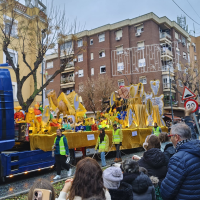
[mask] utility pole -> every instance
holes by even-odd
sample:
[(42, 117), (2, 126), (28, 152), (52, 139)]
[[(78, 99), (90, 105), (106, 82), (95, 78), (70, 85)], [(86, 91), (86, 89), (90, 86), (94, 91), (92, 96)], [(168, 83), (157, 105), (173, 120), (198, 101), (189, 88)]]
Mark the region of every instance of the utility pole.
[(172, 120), (172, 125), (174, 122), (173, 110), (172, 103), (172, 97), (171, 88), (171, 84), (170, 71), (170, 66), (169, 69), (169, 74), (170, 88), (170, 102), (171, 106)]

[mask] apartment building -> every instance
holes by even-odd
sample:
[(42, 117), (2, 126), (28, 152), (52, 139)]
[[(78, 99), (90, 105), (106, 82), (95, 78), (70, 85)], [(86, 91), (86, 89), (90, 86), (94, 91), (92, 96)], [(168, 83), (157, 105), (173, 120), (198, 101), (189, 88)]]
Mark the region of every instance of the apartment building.
[[(67, 94), (74, 89), (77, 93), (81, 90), (82, 86), (88, 77), (96, 79), (99, 75), (114, 79), (117, 87), (123, 85), (135, 84), (139, 82), (143, 82), (146, 91), (151, 93), (150, 81), (158, 79), (160, 80), (160, 86), (159, 95), (164, 94), (164, 112), (170, 114), (171, 110), (170, 103), (170, 78), (173, 82), (176, 73), (173, 69), (178, 68), (179, 71), (183, 71), (180, 64), (186, 64), (190, 58), (189, 49), (190, 38), (188, 33), (175, 22), (170, 20), (166, 17), (162, 17), (160, 18), (153, 13), (148, 13), (148, 14), (132, 19), (128, 19), (114, 24), (110, 24), (88, 31), (86, 30), (77, 34), (78, 38), (78, 42), (73, 42), (69, 39), (64, 45), (61, 45), (60, 50), (72, 51), (71, 52), (72, 57), (83, 46), (84, 42), (87, 42), (86, 50), (75, 58), (73, 62), (68, 65), (65, 72), (61, 74), (60, 86), (61, 90)], [(172, 89), (172, 94), (174, 114), (177, 116), (183, 116), (184, 103), (181, 99), (181, 95)], [(179, 92), (183, 92), (183, 85), (181, 80), (177, 86)], [(62, 56), (60, 56), (60, 64), (62, 61)]]
[[(20, 48), (15, 49), (17, 48), (14, 47), (19, 45), (18, 39), (19, 41), (20, 39), (18, 36), (18, 25), (21, 21), (25, 21), (26, 22), (30, 19), (34, 19), (37, 12), (39, 14), (41, 22), (45, 22), (46, 16), (45, 12), (46, 8), (46, 7), (41, 1), (35, 0), (31, 2), (30, 0), (25, 0), (25, 5), (21, 4), (22, 3), (17, 2), (16, 6), (15, 11), (19, 16), (14, 20), (14, 23), (12, 27), (11, 34), (12, 45), (8, 45), (8, 50), (10, 55), (13, 60), (14, 65), (17, 67), (17, 64), (19, 64), (20, 72), (21, 77), (28, 74), (30, 70), (23, 61), (23, 57)], [(22, 91), (23, 97), (25, 101), (33, 94), (34, 88), (34, 82), (32, 76), (30, 76), (26, 81), (24, 85), (23, 86)], [(17, 97), (17, 83), (15, 73), (11, 66), (7, 66), (9, 67), (0, 67), (3, 68), (7, 68), (10, 72), (12, 83), (13, 90), (14, 106), (18, 106), (19, 105)], [(5, 23), (5, 30), (7, 33), (10, 29), (12, 19), (8, 11), (8, 15), (4, 15), (1, 23)], [(32, 53), (26, 56), (26, 61), (33, 70), (35, 58), (36, 52), (38, 50), (34, 49)], [(42, 84), (42, 74), (41, 67), (39, 67), (36, 73), (37, 79), (37, 84), (40, 85)], [(7, 61), (6, 55), (4, 53), (2, 49), (0, 51), (0, 63), (6, 63)], [(32, 104), (33, 105), (37, 103), (42, 101), (42, 95), (37, 95)], [(29, 26), (35, 26), (37, 22), (32, 21), (34, 22)], [(29, 40), (26, 40), (24, 45), (28, 45), (26, 43)], [(1, 4), (3, 2), (1, 1), (0, 1)], [(35, 34), (35, 38), (37, 37)]]

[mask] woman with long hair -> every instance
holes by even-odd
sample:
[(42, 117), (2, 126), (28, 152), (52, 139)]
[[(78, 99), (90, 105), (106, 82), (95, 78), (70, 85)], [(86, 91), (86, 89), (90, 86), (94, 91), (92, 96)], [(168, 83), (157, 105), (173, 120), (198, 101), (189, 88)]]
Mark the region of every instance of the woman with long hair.
[(100, 133), (96, 143), (95, 149), (96, 151), (99, 146), (99, 151), (101, 154), (101, 159), (102, 167), (106, 166), (105, 153), (106, 152), (108, 152), (109, 144), (109, 139), (108, 135), (105, 134), (105, 130), (104, 129), (100, 129)]
[[(57, 200), (63, 199), (74, 200), (80, 200), (89, 198), (95, 196), (97, 196), (105, 200), (111, 200), (110, 194), (109, 194), (108, 190), (104, 187), (103, 182), (102, 173), (103, 173), (101, 168), (97, 162), (97, 161), (91, 158), (87, 157), (79, 161), (77, 165), (75, 174), (74, 179), (67, 180), (63, 189), (60, 194), (59, 198)], [(69, 196), (67, 198), (67, 196), (68, 191), (69, 192)]]

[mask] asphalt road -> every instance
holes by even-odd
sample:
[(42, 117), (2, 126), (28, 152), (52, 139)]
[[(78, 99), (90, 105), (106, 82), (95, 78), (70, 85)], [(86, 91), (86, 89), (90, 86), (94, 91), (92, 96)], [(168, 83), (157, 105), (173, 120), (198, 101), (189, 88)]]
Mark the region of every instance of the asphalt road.
[[(55, 169), (47, 169), (49, 170), (44, 170), (30, 173), (25, 175), (21, 175), (11, 178), (6, 179), (6, 183), (1, 183), (0, 188), (0, 199), (4, 199), (6, 196), (18, 193), (27, 190), (31, 189), (30, 188), (36, 180), (41, 179), (46, 179), (50, 181), (51, 182), (53, 182), (53, 179), (56, 174), (56, 173)], [(122, 160), (123, 160), (130, 158), (131, 160), (132, 155), (137, 155), (142, 156), (144, 151), (140, 151), (143, 149), (139, 148), (141, 149), (137, 149), (125, 150), (121, 151), (122, 156)], [(114, 160), (115, 156), (115, 152), (109, 152), (109, 153), (106, 157), (106, 161), (108, 166), (115, 161)], [(76, 151), (76, 161), (80, 160), (82, 156), (82, 152), (78, 151)], [(88, 149), (86, 149), (90, 151), (86, 155), (91, 157), (94, 155), (95, 151), (94, 149)], [(66, 178), (69, 176), (68, 175), (66, 170), (62, 170), (61, 174), (62, 178)], [(99, 156), (98, 154), (93, 157), (101, 164), (100, 155)], [(75, 172), (75, 166), (72, 166), (72, 176)]]

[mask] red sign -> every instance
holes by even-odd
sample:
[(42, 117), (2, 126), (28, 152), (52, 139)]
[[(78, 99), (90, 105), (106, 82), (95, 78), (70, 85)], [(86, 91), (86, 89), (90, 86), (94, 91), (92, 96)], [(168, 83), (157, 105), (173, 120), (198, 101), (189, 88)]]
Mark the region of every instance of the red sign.
[(190, 99), (191, 98), (196, 97), (196, 96), (193, 92), (192, 93), (190, 89), (185, 86), (184, 89), (182, 97), (182, 100)]
[(198, 104), (197, 101), (193, 100), (194, 99), (191, 99), (187, 100), (184, 104), (185, 109), (189, 109), (193, 107), (195, 108), (193, 110), (192, 113), (196, 112), (198, 108)]

